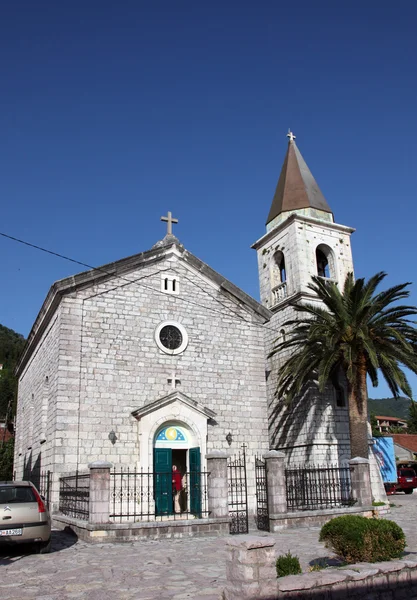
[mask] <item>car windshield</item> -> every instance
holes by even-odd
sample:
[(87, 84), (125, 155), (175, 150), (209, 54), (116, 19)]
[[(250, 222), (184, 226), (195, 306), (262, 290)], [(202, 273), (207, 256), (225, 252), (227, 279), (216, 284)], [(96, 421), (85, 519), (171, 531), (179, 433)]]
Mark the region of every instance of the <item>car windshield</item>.
[(399, 473), (400, 476), (405, 477), (415, 477), (416, 475), (415, 471), (411, 469), (401, 469)]
[(35, 502), (37, 501), (33, 491), (31, 487), (27, 486), (0, 486), (0, 505), (16, 503)]

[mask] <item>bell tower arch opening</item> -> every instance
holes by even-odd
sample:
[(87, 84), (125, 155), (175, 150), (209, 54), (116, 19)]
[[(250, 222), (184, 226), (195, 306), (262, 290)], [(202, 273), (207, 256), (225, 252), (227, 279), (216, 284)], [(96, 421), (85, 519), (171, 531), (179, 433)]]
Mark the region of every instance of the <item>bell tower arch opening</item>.
[(334, 254), (332, 250), (328, 245), (324, 244), (319, 244), (316, 249), (316, 261), (317, 275), (324, 278), (329, 279), (337, 280), (337, 274), (336, 269), (335, 258)]

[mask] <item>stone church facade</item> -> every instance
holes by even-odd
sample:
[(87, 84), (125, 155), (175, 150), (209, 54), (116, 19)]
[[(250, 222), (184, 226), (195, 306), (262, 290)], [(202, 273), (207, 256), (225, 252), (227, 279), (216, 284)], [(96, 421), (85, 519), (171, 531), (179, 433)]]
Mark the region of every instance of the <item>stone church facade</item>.
[(353, 270), (350, 243), (351, 229), (334, 223), (332, 214), (291, 136), (267, 225), (267, 232), (254, 246), (258, 253), (261, 299), (260, 304), (186, 250), (172, 233), (171, 213), (166, 237), (146, 252), (58, 281), (52, 286), (34, 324), (18, 367), (19, 386), (16, 422), (15, 477), (19, 479), (49, 469), (55, 476), (85, 469), (91, 461), (106, 460), (117, 466), (154, 470), (155, 452), (161, 448), (182, 471), (189, 470), (191, 459), (204, 469), (206, 453), (220, 449), (234, 455), (246, 444), (249, 502), (254, 507), (254, 457), (272, 448), (284, 450), (290, 463), (339, 462), (349, 459), (348, 418), (343, 383), (337, 382), (321, 395), (313, 388), (291, 408), (285, 407), (275, 396), (276, 377), (282, 357), (267, 358), (276, 338), (286, 335), (284, 322), (293, 315), (290, 300), (314, 300), (307, 287), (311, 275), (317, 273), (342, 283), (347, 272)]

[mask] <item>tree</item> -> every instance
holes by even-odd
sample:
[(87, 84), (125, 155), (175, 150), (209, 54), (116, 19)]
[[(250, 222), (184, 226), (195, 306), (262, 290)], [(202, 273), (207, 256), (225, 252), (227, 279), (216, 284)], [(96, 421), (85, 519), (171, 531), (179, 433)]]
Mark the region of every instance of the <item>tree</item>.
[(373, 437), (382, 437), (382, 433), (380, 431), (378, 427), (378, 422), (375, 414), (371, 412), (370, 417), (370, 419), (372, 434)]
[(8, 418), (11, 419), (15, 413), (15, 409), (17, 393), (17, 380), (13, 373), (16, 366), (17, 362), (25, 344), (25, 340), (23, 336), (0, 324), (0, 363), (2, 367), (0, 371), (0, 417), (5, 418), (9, 406), (11, 409), (8, 414)]
[(14, 438), (10, 438), (7, 442), (3, 443), (0, 442), (0, 481), (13, 480), (13, 465), (14, 443)]
[(407, 433), (413, 434), (417, 434), (417, 403), (411, 400), (409, 408), (409, 413), (407, 421)]
[(368, 457), (367, 422), (367, 374), (374, 386), (378, 386), (378, 372), (382, 373), (394, 397), (398, 397), (401, 391), (410, 399), (412, 392), (402, 367), (406, 367), (417, 374), (417, 331), (409, 317), (417, 314), (417, 307), (397, 305), (397, 302), (409, 296), (408, 283), (401, 284), (376, 294), (376, 289), (387, 274), (381, 272), (370, 278), (367, 282), (363, 279), (354, 280), (353, 274), (348, 274), (342, 292), (336, 283), (315, 276), (309, 286), (321, 303), (292, 303), (293, 308), (299, 313), (299, 318), (288, 321), (283, 325), (290, 330), (287, 340), (276, 344), (270, 356), (286, 349), (290, 350), (290, 355), (281, 368), (278, 376), (277, 395), (289, 402), (313, 381), (317, 382), (320, 392), (330, 383), (339, 381), (343, 375), (347, 383), (351, 453), (352, 457)]

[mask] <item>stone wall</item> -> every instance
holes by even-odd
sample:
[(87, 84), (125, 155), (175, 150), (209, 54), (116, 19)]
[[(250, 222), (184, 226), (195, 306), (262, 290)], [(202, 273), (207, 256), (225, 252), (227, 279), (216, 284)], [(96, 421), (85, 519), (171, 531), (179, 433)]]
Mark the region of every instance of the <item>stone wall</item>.
[(279, 600), (283, 599), (328, 600), (340, 600), (348, 598), (374, 600), (407, 600), (412, 597), (417, 585), (417, 561), (401, 560), (368, 564), (364, 563), (349, 565), (345, 568), (340, 569), (331, 568), (320, 571), (277, 578), (275, 563), (276, 559), (275, 539), (268, 537), (243, 536), (239, 539), (231, 539), (226, 542), (226, 566), (227, 584), (223, 594), (223, 600)]
[(55, 432), (59, 425), (58, 399), (60, 386), (58, 365), (59, 357), (60, 323), (61, 311), (58, 309), (48, 326), (41, 336), (36, 350), (31, 357), (19, 378), (18, 397), (16, 420), (14, 467), (16, 479), (26, 478), (33, 471), (35, 476), (41, 471), (53, 469), (56, 458)]
[(60, 515), (53, 515), (53, 526), (61, 530), (69, 529), (75, 533), (79, 539), (92, 543), (98, 543), (133, 542), (160, 539), (180, 539), (205, 535), (216, 536), (227, 536), (229, 531), (229, 520), (223, 518), (183, 520), (164, 522), (132, 523), (120, 523), (92, 524), (85, 521)]

